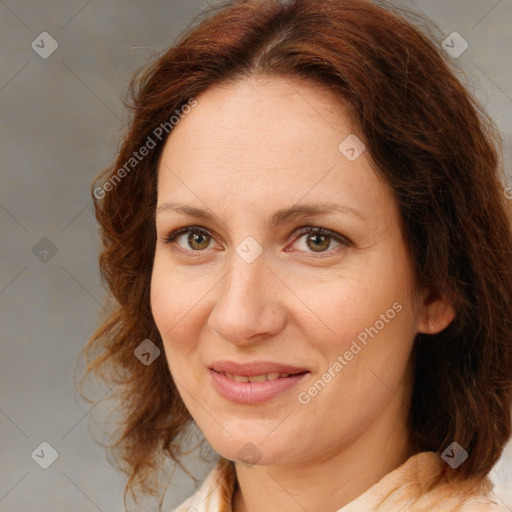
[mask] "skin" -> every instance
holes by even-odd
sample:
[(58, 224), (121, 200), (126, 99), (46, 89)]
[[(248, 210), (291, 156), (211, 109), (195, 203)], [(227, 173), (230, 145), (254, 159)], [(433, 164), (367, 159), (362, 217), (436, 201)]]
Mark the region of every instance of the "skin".
[[(162, 338), (171, 374), (189, 411), (210, 444), (220, 455), (235, 461), (238, 485), (233, 502), (235, 512), (279, 510), (317, 512), (342, 508), (413, 454), (406, 422), (412, 386), (411, 348), (417, 332), (438, 333), (455, 317), (452, 307), (432, 290), (416, 289), (410, 259), (403, 238), (397, 205), (389, 188), (373, 171), (366, 151), (351, 162), (337, 148), (349, 134), (358, 134), (338, 99), (322, 87), (281, 78), (254, 77), (212, 87), (197, 97), (198, 105), (175, 127), (164, 148), (158, 171), (157, 239), (151, 289), (152, 312)], [(241, 362), (265, 360), (305, 367), (311, 372), (298, 387), (262, 404), (238, 404), (223, 398), (212, 385), (207, 366), (221, 359)], [(323, 389), (305, 405), (297, 399), (298, 392), (308, 390), (351, 345), (359, 333), (372, 326), (397, 302), (402, 308)], [(278, 210), (298, 204), (332, 202), (356, 210), (360, 213), (337, 212), (294, 218), (269, 228), (268, 219)], [(212, 210), (222, 221), (205, 220), (162, 208), (168, 201)], [(327, 236), (315, 252), (315, 234), (299, 234), (300, 228), (310, 226), (327, 228), (351, 240), (348, 247)], [(182, 226), (200, 226), (213, 236), (187, 243), (188, 232), (177, 237), (173, 244), (165, 243), (165, 236)], [(248, 264), (235, 250), (250, 235), (264, 250), (256, 260)], [(262, 454), (255, 465), (244, 464), (237, 452), (250, 441)]]

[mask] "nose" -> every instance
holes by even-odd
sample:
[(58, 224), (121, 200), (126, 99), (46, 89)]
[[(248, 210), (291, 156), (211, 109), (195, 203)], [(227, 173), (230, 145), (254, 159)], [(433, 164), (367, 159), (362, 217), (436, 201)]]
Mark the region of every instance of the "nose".
[(283, 329), (286, 320), (284, 311), (279, 299), (283, 286), (266, 263), (264, 252), (255, 261), (248, 263), (234, 251), (231, 263), (231, 268), (228, 272), (225, 279), (216, 287), (218, 298), (209, 316), (208, 323), (209, 328), (231, 343), (241, 346), (249, 345), (266, 340), (273, 337)]

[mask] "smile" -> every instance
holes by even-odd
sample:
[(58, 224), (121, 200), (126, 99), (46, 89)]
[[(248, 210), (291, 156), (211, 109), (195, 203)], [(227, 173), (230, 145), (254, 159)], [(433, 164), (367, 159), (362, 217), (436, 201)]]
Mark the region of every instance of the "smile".
[(254, 375), (240, 375), (227, 372), (220, 372), (210, 369), (209, 374), (211, 378), (212, 385), (219, 395), (225, 399), (239, 404), (254, 405), (265, 403), (284, 395), (289, 392), (303, 381), (310, 372), (306, 371), (294, 374), (273, 372)]
[(289, 377), (290, 374), (286, 373), (275, 373), (277, 372), (270, 373), (251, 376), (233, 374), (225, 372), (222, 372), (222, 374), (231, 380), (238, 382), (260, 382), (271, 381), (275, 380), (279, 378), (284, 378)]

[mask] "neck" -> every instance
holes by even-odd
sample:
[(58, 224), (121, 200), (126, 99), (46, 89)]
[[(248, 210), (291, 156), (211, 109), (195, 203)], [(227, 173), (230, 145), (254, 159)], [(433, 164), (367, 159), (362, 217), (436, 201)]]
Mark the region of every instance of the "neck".
[(236, 461), (237, 485), (233, 500), (233, 512), (266, 512), (270, 510), (286, 510), (290, 512), (319, 512), (327, 510), (339, 510), (362, 494), (384, 476), (398, 467), (414, 453), (407, 430), (405, 413), (397, 417), (396, 404), (389, 413), (385, 413), (367, 429), (364, 433), (342, 447), (335, 447), (328, 452), (289, 463), (250, 467)]

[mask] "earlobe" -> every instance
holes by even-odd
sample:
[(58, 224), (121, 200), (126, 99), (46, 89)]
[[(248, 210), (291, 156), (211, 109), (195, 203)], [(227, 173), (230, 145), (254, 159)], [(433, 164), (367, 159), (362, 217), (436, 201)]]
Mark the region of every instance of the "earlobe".
[(455, 310), (449, 300), (444, 296), (435, 291), (427, 291), (423, 296), (423, 300), (420, 309), (418, 319), (418, 332), (428, 334), (436, 334), (442, 331), (451, 324), (456, 315)]

